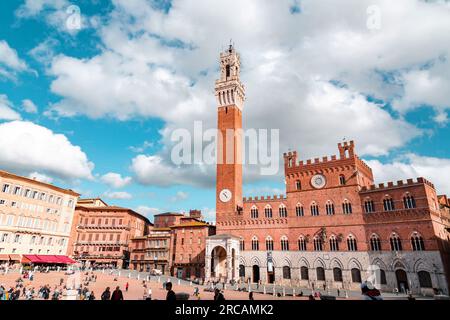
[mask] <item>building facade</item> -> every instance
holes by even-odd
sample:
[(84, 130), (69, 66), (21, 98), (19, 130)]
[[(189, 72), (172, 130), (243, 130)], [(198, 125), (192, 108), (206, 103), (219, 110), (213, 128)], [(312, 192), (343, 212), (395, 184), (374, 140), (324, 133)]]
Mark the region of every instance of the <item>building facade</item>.
[(197, 279), (204, 278), (206, 237), (215, 234), (215, 227), (203, 221), (200, 210), (191, 210), (188, 215), (177, 213), (164, 213), (155, 215), (154, 224), (150, 229), (148, 235), (142, 237), (138, 237), (131, 240), (131, 261), (130, 268), (142, 271), (153, 272), (155, 269), (164, 274), (170, 275), (185, 279)]
[(69, 240), (74, 214), (74, 210), (79, 194), (71, 190), (64, 189), (32, 179), (20, 176), (4, 171), (0, 171), (0, 262), (20, 263), (25, 255), (67, 255)]
[(75, 216), (71, 234), (70, 253), (73, 258), (85, 264), (93, 266), (110, 266), (120, 268), (127, 268), (130, 260), (130, 255), (129, 244), (131, 239), (144, 236), (147, 232), (147, 226), (151, 223), (147, 218), (130, 209), (108, 205), (100, 199), (81, 199), (75, 209)]
[(148, 234), (144, 236), (131, 239), (130, 246), (130, 269), (135, 270), (149, 272), (156, 272), (155, 274), (170, 275), (171, 257), (170, 252), (172, 236), (171, 229), (162, 227), (158, 228), (153, 228), (151, 227)]
[[(391, 291), (396, 288), (402, 291), (410, 290), (415, 293), (430, 293), (434, 287), (448, 293), (449, 255), (449, 223), (448, 200), (442, 196), (438, 198), (433, 183), (421, 178), (375, 185), (371, 168), (357, 156), (354, 141), (338, 143), (339, 154), (300, 162), (295, 151), (284, 154), (284, 168), (287, 194), (264, 197), (242, 198), (242, 162), (241, 137), (236, 133), (232, 145), (233, 161), (225, 161), (223, 156), (231, 151), (227, 149), (228, 139), (218, 140), (216, 207), (217, 235), (208, 239), (206, 258), (206, 278), (242, 279), (255, 282), (297, 285), (307, 287), (359, 289), (361, 282), (369, 279), (374, 282), (383, 290)], [(238, 53), (231, 47), (221, 54), (221, 78), (216, 83), (216, 94), (218, 105), (218, 128), (220, 132), (242, 129), (242, 118), (244, 91), (239, 79), (240, 64)]]

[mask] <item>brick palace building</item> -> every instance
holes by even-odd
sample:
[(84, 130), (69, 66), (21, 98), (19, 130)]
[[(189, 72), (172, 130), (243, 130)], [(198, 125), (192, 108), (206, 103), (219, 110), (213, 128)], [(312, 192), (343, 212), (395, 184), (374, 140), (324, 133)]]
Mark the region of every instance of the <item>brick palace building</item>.
[(204, 278), (206, 237), (215, 234), (215, 227), (203, 221), (200, 210), (191, 210), (187, 216), (179, 213), (164, 213), (155, 215), (154, 221), (154, 225), (150, 227), (148, 235), (132, 239), (130, 245), (131, 249), (131, 261), (130, 268), (138, 270), (147, 271), (159, 270), (164, 274), (168, 274), (185, 279), (196, 279)]
[(147, 218), (130, 209), (108, 205), (100, 199), (80, 199), (75, 209), (75, 215), (71, 233), (70, 253), (73, 258), (83, 263), (87, 263), (91, 265), (107, 265), (120, 268), (126, 268), (129, 263), (129, 245), (131, 238), (140, 237), (146, 234), (148, 226), (150, 222)]
[(16, 264), (23, 263), (64, 263), (67, 254), (72, 222), (74, 214), (74, 210), (79, 194), (73, 191), (57, 187), (53, 185), (0, 170), (0, 263)]
[[(216, 219), (217, 235), (208, 238), (206, 249), (206, 279), (242, 279), (254, 282), (300, 285), (306, 287), (359, 289), (361, 282), (368, 279), (376, 282), (382, 290), (391, 291), (395, 288), (416, 293), (430, 293), (435, 287), (448, 294), (449, 264), (449, 229), (450, 223), (449, 202), (446, 196), (438, 196), (433, 184), (424, 178), (420, 178), (375, 185), (371, 168), (357, 156), (354, 141), (338, 143), (338, 156), (324, 157), (311, 160), (299, 161), (297, 152), (284, 153), (284, 167), (286, 186), (286, 195), (248, 198), (242, 196), (241, 136), (235, 134), (233, 148), (234, 161), (227, 163), (224, 159), (227, 141), (218, 141), (218, 156), (216, 190)], [(221, 76), (216, 82), (216, 94), (218, 105), (218, 128), (224, 136), (227, 129), (237, 130), (242, 128), (242, 116), (245, 93), (239, 78), (240, 62), (238, 54), (232, 46), (220, 56)]]

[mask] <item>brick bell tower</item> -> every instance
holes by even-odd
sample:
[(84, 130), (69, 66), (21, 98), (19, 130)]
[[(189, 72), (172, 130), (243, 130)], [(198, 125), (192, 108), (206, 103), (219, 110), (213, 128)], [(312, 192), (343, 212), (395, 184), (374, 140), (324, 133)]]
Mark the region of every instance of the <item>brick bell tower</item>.
[(219, 80), (216, 80), (215, 87), (215, 95), (217, 99), (218, 107), (218, 129), (219, 133), (217, 141), (217, 159), (216, 192), (216, 220), (218, 224), (226, 220), (242, 213), (243, 204), (242, 193), (242, 110), (245, 97), (244, 87), (240, 81), (240, 57), (231, 44), (228, 49), (220, 54), (220, 61), (221, 75)]

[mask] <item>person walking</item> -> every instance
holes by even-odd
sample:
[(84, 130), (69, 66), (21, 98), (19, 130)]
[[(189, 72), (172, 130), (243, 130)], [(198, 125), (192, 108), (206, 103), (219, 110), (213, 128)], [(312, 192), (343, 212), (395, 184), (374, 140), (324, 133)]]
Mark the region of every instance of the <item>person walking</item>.
[(165, 286), (165, 287), (167, 291), (166, 300), (169, 301), (175, 301), (176, 299), (176, 295), (174, 291), (172, 289), (172, 284), (171, 282), (167, 282)]
[(251, 290), (249, 293), (249, 300), (254, 300), (253, 293)]
[(127, 293), (129, 288), (129, 283), (127, 282), (125, 286), (125, 289)]
[(89, 300), (95, 300), (96, 299), (94, 293), (94, 291), (91, 291), (89, 297), (88, 301)]
[(111, 296), (110, 287), (107, 287), (104, 292), (103, 292), (101, 296), (101, 300), (110, 300)]
[(119, 286), (118, 285), (113, 293), (112, 292), (111, 299), (113, 301), (118, 301), (123, 300), (123, 296), (122, 291), (121, 291)]

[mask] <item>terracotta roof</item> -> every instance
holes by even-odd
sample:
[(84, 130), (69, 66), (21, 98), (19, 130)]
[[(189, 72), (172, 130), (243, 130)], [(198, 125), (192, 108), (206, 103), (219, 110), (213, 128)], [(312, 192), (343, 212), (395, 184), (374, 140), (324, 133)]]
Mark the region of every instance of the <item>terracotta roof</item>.
[(46, 183), (33, 179), (17, 175), (6, 171), (0, 170), (0, 176), (6, 178), (10, 178), (26, 182), (35, 184), (40, 186), (49, 188), (56, 191), (78, 197), (80, 194), (70, 189), (65, 189)]
[(154, 215), (155, 216), (184, 216), (184, 215), (180, 213), (176, 213), (166, 212), (167, 213), (162, 213)]
[(75, 210), (92, 211), (116, 211), (127, 212), (136, 216), (146, 221), (147, 224), (152, 225), (154, 224), (150, 222), (148, 218), (138, 213), (131, 209), (117, 206), (107, 206), (97, 207), (89, 206), (77, 205)]
[(180, 224), (171, 226), (170, 228), (174, 228), (189, 227), (198, 227), (207, 226), (211, 226), (211, 225), (204, 222), (195, 221), (193, 222), (184, 223)]

